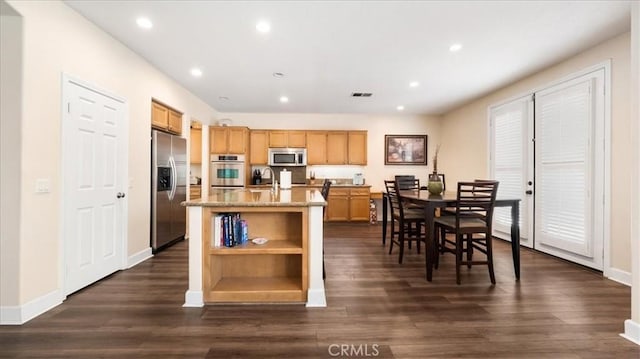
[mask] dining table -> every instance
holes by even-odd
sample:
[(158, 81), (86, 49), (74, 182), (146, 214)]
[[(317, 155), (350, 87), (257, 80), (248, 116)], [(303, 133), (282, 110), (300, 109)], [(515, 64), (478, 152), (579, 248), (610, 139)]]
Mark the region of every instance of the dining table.
[[(438, 250), (435, 241), (436, 236), (434, 222), (436, 208), (440, 208), (455, 207), (457, 202), (457, 192), (447, 192), (437, 195), (432, 194), (426, 190), (405, 190), (398, 192), (399, 197), (405, 202), (413, 203), (424, 207), (426, 225), (428, 229), (426, 235), (426, 253), (425, 257), (426, 277), (427, 281), (432, 281), (433, 268)], [(519, 205), (521, 200), (518, 198), (504, 198), (498, 197), (495, 201), (495, 207), (511, 207), (511, 226), (510, 230), (512, 255), (516, 280), (520, 280), (520, 250)], [(388, 200), (386, 194), (383, 198), (383, 245), (386, 241), (387, 213)]]

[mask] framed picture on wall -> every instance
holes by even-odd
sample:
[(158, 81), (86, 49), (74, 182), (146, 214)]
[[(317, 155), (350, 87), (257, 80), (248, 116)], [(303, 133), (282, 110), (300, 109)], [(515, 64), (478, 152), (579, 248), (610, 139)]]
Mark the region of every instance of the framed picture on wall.
[(385, 135), (385, 165), (427, 165), (427, 135)]

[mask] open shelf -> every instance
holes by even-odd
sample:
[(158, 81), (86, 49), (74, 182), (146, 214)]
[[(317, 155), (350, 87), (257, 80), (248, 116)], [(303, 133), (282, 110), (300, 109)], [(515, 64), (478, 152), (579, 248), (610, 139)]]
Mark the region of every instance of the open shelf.
[(261, 245), (257, 245), (251, 242), (239, 246), (231, 247), (222, 247), (210, 249), (209, 253), (213, 255), (232, 255), (243, 254), (247, 255), (258, 254), (302, 254), (302, 249), (300, 245), (300, 240), (293, 241), (279, 240), (270, 240), (266, 243)]
[(302, 289), (302, 284), (300, 278), (282, 277), (232, 277), (221, 279), (211, 290), (209, 297), (212, 302), (268, 302), (297, 301), (301, 302), (306, 299), (305, 294)]
[[(308, 277), (307, 273), (308, 209), (304, 207), (232, 207), (212, 208), (203, 213), (203, 238), (209, 238), (203, 242), (203, 287), (204, 301), (211, 303), (234, 302), (303, 302), (307, 300)], [(240, 218), (246, 221), (249, 238), (263, 237), (269, 241), (259, 246), (251, 242), (233, 247), (211, 247), (211, 241), (214, 231), (212, 227), (213, 218), (220, 213), (235, 213), (240, 213)]]

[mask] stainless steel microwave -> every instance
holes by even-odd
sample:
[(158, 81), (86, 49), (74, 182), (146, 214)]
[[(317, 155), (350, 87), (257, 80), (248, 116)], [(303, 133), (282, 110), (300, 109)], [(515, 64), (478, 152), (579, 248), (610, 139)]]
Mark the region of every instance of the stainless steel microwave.
[(269, 158), (268, 160), (270, 166), (306, 166), (307, 162), (307, 150), (304, 148), (269, 148), (268, 153)]

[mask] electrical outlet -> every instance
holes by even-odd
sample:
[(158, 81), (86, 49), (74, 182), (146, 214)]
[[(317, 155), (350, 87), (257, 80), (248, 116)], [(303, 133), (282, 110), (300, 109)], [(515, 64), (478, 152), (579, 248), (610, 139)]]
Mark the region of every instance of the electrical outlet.
[(48, 179), (36, 179), (36, 193), (49, 193), (50, 191), (50, 180)]

